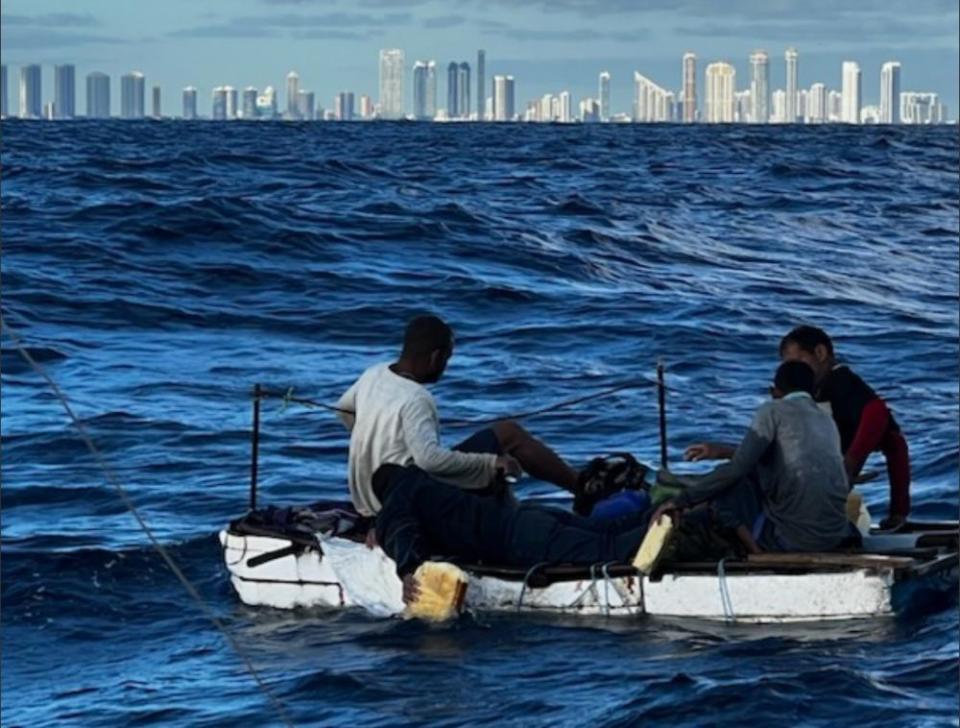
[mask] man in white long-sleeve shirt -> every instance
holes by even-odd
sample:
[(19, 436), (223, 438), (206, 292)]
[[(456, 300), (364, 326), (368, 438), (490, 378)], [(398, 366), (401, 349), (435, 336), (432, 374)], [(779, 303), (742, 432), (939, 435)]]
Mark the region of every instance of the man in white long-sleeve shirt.
[(453, 333), (449, 326), (435, 316), (420, 316), (409, 321), (400, 358), (392, 364), (382, 363), (369, 368), (344, 394), (338, 402), (339, 417), (351, 432), (349, 458), (349, 487), (353, 505), (362, 515), (376, 515), (381, 509), (391, 476), (401, 468), (415, 466), (436, 480), (470, 491), (483, 492), (494, 484), (498, 471), (508, 475), (517, 474), (523, 469), (534, 477), (554, 483), (572, 493), (577, 487), (577, 473), (549, 448), (512, 421), (499, 422), (451, 449), (443, 446), (439, 436), (439, 418), (436, 403), (424, 385), (439, 381), (453, 352)]

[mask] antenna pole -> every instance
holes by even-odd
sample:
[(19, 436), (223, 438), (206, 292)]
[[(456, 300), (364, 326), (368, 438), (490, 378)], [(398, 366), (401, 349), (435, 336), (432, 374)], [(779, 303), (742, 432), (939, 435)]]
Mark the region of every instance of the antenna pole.
[(253, 423), (251, 435), (251, 466), (250, 489), (250, 511), (256, 510), (257, 502), (258, 459), (259, 445), (260, 415), (261, 397), (261, 386), (258, 382), (253, 389)]
[(664, 372), (665, 369), (662, 358), (657, 362), (657, 378), (659, 421), (660, 453), (661, 467), (667, 468), (668, 455), (667, 448), (666, 411)]

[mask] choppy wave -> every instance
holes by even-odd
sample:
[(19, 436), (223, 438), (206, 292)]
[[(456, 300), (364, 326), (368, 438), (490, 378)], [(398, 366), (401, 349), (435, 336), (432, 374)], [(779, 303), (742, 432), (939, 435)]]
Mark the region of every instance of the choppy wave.
[[(798, 322), (815, 322), (834, 334), (841, 354), (889, 399), (911, 444), (917, 516), (955, 519), (958, 508), (958, 141), (952, 128), (729, 128), (624, 126), (410, 125), (243, 125), (90, 122), (33, 124), (4, 120), (2, 160), (3, 313), (63, 389), (137, 504), (215, 609), (238, 633), (300, 724), (671, 724), (950, 722), (958, 711), (956, 611), (882, 624), (748, 630), (692, 624), (475, 618), (441, 631), (347, 614), (280, 613), (242, 608), (230, 592), (213, 533), (246, 507), (250, 389), (255, 382), (331, 400), (366, 366), (394, 353), (406, 317), (430, 309), (452, 321), (459, 345), (447, 377), (435, 389), (445, 418), (462, 419), (527, 410), (651, 372), (660, 356), (668, 365), (671, 457), (696, 438), (735, 439), (766, 390), (781, 333)], [(267, 723), (273, 717), (222, 642), (145, 541), (49, 391), (3, 340), (3, 723), (93, 725)], [(265, 501), (302, 502), (342, 495), (347, 439), (329, 415), (268, 403), (264, 411), (261, 476)], [(580, 411), (552, 414), (526, 423), (573, 461), (620, 448), (656, 460), (656, 411), (649, 390), (636, 390)], [(874, 512), (882, 515), (887, 491), (881, 480), (863, 490)], [(527, 494), (549, 492), (531, 481)]]

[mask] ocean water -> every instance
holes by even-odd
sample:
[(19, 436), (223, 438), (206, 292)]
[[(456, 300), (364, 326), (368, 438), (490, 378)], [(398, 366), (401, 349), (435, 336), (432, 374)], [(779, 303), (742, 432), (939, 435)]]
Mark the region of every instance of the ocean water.
[[(297, 725), (865, 725), (956, 725), (959, 710), (957, 608), (865, 623), (760, 628), (658, 620), (578, 620), (479, 615), (439, 629), (352, 613), (284, 612), (243, 607), (228, 584), (215, 533), (246, 508), (249, 467), (250, 390), (254, 382), (331, 402), (366, 366), (394, 355), (406, 318), (428, 310), (448, 318), (457, 332), (457, 351), (435, 393), (446, 419), (477, 419), (526, 410), (653, 373), (658, 358), (667, 366), (670, 456), (699, 438), (737, 440), (766, 392), (781, 335), (797, 322), (818, 323), (835, 337), (839, 353), (889, 400), (911, 445), (916, 518), (958, 517), (958, 149), (956, 128), (844, 128), (378, 124), (34, 123), (5, 120), (2, 125), (2, 306), (5, 319), (55, 378), (152, 527), (245, 649)], [(86, 450), (50, 390), (3, 339), (2, 371), (2, 721), (5, 726), (272, 725), (280, 720), (223, 640), (157, 556)], [(328, 413), (272, 403), (263, 412), (261, 500), (279, 505), (344, 495), (346, 434)], [(655, 396), (642, 388), (524, 422), (575, 464), (612, 449), (658, 459)], [(886, 485), (884, 477), (862, 489), (876, 518), (885, 515)], [(527, 480), (519, 488), (526, 497), (552, 497), (552, 488)], [(443, 434), (451, 443), (471, 430), (450, 426)]]

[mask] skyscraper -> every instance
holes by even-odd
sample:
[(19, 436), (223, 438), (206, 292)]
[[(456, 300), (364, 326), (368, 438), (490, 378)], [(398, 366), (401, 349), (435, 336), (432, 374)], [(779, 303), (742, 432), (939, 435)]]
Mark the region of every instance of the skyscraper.
[(404, 67), (404, 52), (399, 49), (381, 49), (380, 54), (379, 77), (379, 87), (380, 117), (386, 119), (401, 119), (404, 115), (404, 93), (403, 89)]
[(683, 122), (688, 123), (696, 122), (697, 117), (697, 98), (696, 81), (697, 75), (696, 70), (697, 58), (694, 53), (688, 52), (683, 55), (682, 70)]
[(610, 118), (610, 90), (611, 74), (607, 71), (602, 71), (599, 76), (599, 80), (598, 97), (600, 110), (599, 111), (599, 120), (606, 123)]
[(86, 118), (109, 118), (111, 111), (110, 86), (110, 79), (107, 74), (100, 72), (92, 72), (86, 76)]
[(827, 94), (827, 122), (839, 122), (842, 118), (842, 92), (835, 90), (829, 90)]
[(267, 86), (262, 95), (258, 96), (257, 101), (257, 112), (259, 118), (270, 119), (275, 119), (278, 114), (278, 107), (276, 90), (271, 86)]
[(222, 121), (227, 119), (227, 98), (226, 87), (220, 86), (214, 88), (212, 92), (212, 101), (211, 118), (216, 121)]
[(459, 64), (452, 60), (447, 67), (447, 118), (457, 118), (459, 110)]
[(773, 92), (772, 96), (770, 121), (774, 123), (785, 123), (786, 117), (786, 93), (783, 89), (778, 89)]
[(20, 72), (20, 118), (42, 119), (42, 82), (41, 65), (31, 64), (21, 67)]
[(790, 48), (785, 52), (786, 70), (786, 123), (795, 123), (797, 119), (798, 113), (797, 105), (798, 101), (797, 95), (798, 91), (798, 54), (795, 48)]
[(900, 62), (888, 62), (882, 65), (881, 74), (880, 115), (880, 124), (900, 124), (900, 86), (901, 66)]
[(162, 118), (161, 97), (161, 87), (157, 85), (152, 87), (152, 117), (156, 119)]
[(841, 120), (845, 123), (860, 124), (860, 111), (862, 103), (861, 86), (861, 71), (858, 63), (851, 61), (845, 61), (842, 65), (842, 107)]
[(559, 94), (559, 109), (558, 120), (562, 123), (569, 123), (573, 122), (572, 104), (571, 94), (567, 91), (564, 91)]
[(495, 121), (512, 121), (515, 116), (515, 84), (514, 77), (509, 75), (494, 75), (493, 116)]
[(758, 50), (751, 54), (750, 59), (751, 72), (750, 95), (751, 106), (749, 116), (749, 122), (757, 124), (766, 124), (769, 120), (770, 93), (769, 86), (769, 57), (766, 51)]
[(286, 80), (287, 86), (287, 110), (285, 116), (290, 119), (294, 119), (298, 118), (299, 77), (299, 76), (294, 70), (288, 73)]
[(352, 121), (354, 118), (354, 92), (341, 92), (337, 94), (335, 102), (335, 119), (342, 121)]
[(372, 98), (368, 95), (362, 95), (360, 99), (360, 115), (362, 119), (366, 120), (373, 119), (375, 112), (375, 107)]
[(0, 64), (0, 118), (6, 118), (8, 115), (8, 83), (7, 66), (4, 64)]
[(485, 81), (485, 50), (480, 49), (477, 53), (477, 77), (476, 92), (477, 102), (476, 106), (477, 110), (477, 120), (482, 122), (485, 118), (485, 106), (486, 102)]
[(133, 72), (121, 76), (121, 117), (125, 119), (136, 119), (143, 118), (145, 114), (145, 78), (142, 72)]
[(436, 114), (436, 65), (434, 61), (418, 61), (414, 64), (413, 72), (414, 118), (418, 120), (432, 120)]
[(943, 123), (946, 119), (947, 114), (946, 109), (936, 93), (924, 92), (903, 92), (900, 96), (900, 113), (901, 123), (908, 124), (928, 124)]
[(736, 88), (734, 67), (728, 63), (722, 62), (715, 62), (706, 67), (706, 122), (711, 123), (732, 123), (735, 119), (735, 100)]
[(299, 118), (303, 120), (312, 121), (316, 119), (315, 96), (313, 92), (304, 90), (300, 90), (298, 94), (298, 102), (297, 106)]
[(75, 85), (75, 67), (69, 63), (64, 65), (56, 65), (54, 69), (54, 118), (61, 119), (71, 119), (76, 116), (75, 109), (76, 98)]
[(258, 118), (257, 98), (258, 100), (258, 89), (249, 85), (244, 90), (242, 96), (241, 114), (243, 119), (251, 120)]
[(634, 122), (646, 123), (655, 122), (665, 122), (669, 120), (672, 112), (668, 107), (668, 91), (638, 72), (634, 72), (634, 83), (635, 89), (633, 118)]
[(190, 86), (184, 88), (182, 94), (183, 116), (184, 120), (193, 120), (197, 119), (197, 88)]
[(811, 87), (808, 93), (808, 102), (807, 119), (809, 123), (825, 123), (828, 118), (828, 99), (826, 86), (822, 83), (814, 83)]
[(470, 65), (466, 62), (460, 62), (457, 78), (458, 84), (458, 98), (459, 106), (458, 115), (460, 118), (469, 119), (471, 111), (471, 72)]

